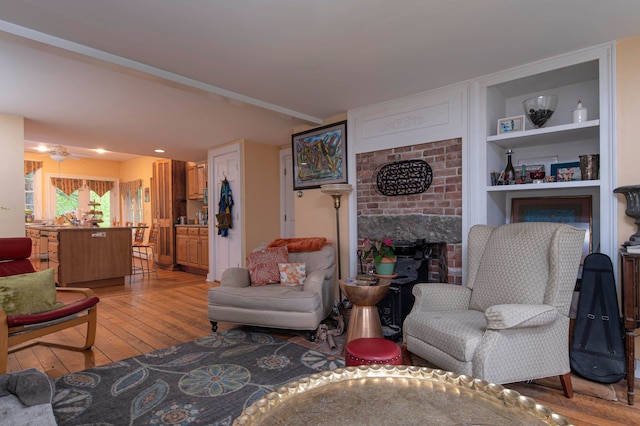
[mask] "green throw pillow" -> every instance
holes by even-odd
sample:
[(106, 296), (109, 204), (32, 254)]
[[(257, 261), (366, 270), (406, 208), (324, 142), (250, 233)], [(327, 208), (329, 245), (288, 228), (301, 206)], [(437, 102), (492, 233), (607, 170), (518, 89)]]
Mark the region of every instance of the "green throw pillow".
[(56, 292), (53, 269), (48, 269), (43, 271), (10, 276), (4, 277), (0, 277), (0, 305), (7, 315), (33, 314), (48, 311), (65, 305), (56, 301)]

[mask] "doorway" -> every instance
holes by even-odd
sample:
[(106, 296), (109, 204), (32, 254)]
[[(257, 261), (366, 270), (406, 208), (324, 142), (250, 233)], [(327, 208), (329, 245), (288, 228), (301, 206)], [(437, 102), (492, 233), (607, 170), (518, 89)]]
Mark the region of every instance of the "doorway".
[[(209, 202), (210, 209), (209, 244), (212, 249), (209, 254), (209, 261), (210, 269), (208, 278), (212, 281), (219, 281), (224, 270), (230, 267), (242, 267), (242, 244), (243, 238), (242, 215), (242, 195), (241, 191), (242, 179), (240, 168), (240, 146), (236, 144), (216, 150), (209, 151), (209, 167), (210, 173), (209, 180), (213, 198)], [(215, 226), (216, 222), (215, 215), (218, 211), (218, 203), (220, 199), (222, 181), (228, 180), (232, 192), (234, 203), (232, 210), (232, 228), (228, 230), (228, 235), (224, 236), (218, 234), (218, 230)]]

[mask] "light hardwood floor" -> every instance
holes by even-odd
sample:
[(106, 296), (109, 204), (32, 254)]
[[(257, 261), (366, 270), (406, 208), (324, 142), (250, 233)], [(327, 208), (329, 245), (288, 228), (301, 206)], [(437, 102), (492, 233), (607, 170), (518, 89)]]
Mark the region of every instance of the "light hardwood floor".
[[(159, 270), (159, 278), (135, 276), (131, 284), (128, 279), (124, 286), (104, 288), (95, 290), (101, 299), (98, 311), (98, 327), (96, 341), (92, 351), (78, 352), (38, 345), (19, 350), (8, 356), (8, 371), (17, 371), (28, 368), (36, 368), (47, 373), (52, 378), (116, 361), (198, 338), (211, 333), (210, 324), (207, 320), (207, 290), (215, 283), (207, 283), (204, 277), (181, 272)], [(506, 385), (525, 395), (532, 397), (538, 402), (567, 417), (579, 425), (640, 425), (640, 400), (633, 407), (626, 404), (626, 384), (624, 380), (614, 386), (619, 401), (609, 401), (585, 395), (577, 394), (571, 399), (564, 398), (561, 390), (533, 384), (521, 383)], [(290, 339), (305, 346), (320, 348), (324, 343), (312, 344), (306, 340), (304, 333), (275, 331), (279, 337)], [(57, 333), (56, 338), (81, 342), (84, 329), (78, 327)], [(220, 324), (220, 329), (231, 328), (229, 324)]]

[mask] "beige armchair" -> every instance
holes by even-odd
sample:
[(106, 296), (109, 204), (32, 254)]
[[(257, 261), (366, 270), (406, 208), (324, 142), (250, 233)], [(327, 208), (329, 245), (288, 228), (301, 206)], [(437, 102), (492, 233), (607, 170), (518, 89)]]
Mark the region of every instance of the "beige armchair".
[(331, 312), (334, 304), (336, 283), (335, 276), (335, 250), (333, 246), (327, 246), (319, 250), (304, 252), (289, 252), (288, 262), (306, 263), (306, 278), (303, 286), (282, 286), (278, 283), (259, 286), (251, 286), (249, 270), (245, 268), (229, 268), (224, 271), (219, 286), (210, 289), (208, 295), (208, 318), (212, 325), (212, 331), (217, 332), (217, 322), (228, 322), (238, 324), (297, 330), (307, 330), (311, 341), (315, 340), (318, 326)]
[(576, 281), (584, 239), (584, 231), (567, 225), (548, 223), (518, 223), (495, 227), (477, 225), (470, 230), (468, 245), (468, 277), (466, 286), (447, 284), (419, 284), (414, 287), (415, 303), (403, 326), (403, 334), (405, 355), (415, 354), (441, 368), (500, 384), (529, 380), (552, 376), (560, 376), (565, 396), (572, 397), (568, 344), (570, 304)]

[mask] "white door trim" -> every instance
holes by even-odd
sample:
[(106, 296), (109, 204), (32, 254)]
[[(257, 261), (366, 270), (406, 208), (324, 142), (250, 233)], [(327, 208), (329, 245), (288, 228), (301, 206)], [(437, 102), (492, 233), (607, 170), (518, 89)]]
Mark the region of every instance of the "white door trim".
[[(216, 277), (221, 275), (223, 271), (216, 270), (216, 243), (215, 239), (219, 238), (217, 232), (215, 216), (218, 206), (218, 200), (216, 196), (216, 189), (220, 184), (216, 177), (218, 173), (215, 169), (215, 158), (229, 154), (235, 154), (238, 161), (238, 167), (241, 167), (241, 159), (242, 149), (240, 143), (235, 143), (216, 149), (210, 149), (208, 152), (208, 180), (209, 220), (208, 224), (209, 232), (209, 271), (207, 277), (207, 281), (216, 281)], [(237, 257), (242, 258), (242, 254), (244, 250), (242, 206), (242, 175), (241, 170), (238, 170), (235, 184), (232, 188), (234, 201), (233, 212), (233, 231), (238, 237), (239, 243), (235, 250), (239, 250)]]
[(295, 230), (292, 232), (288, 232), (291, 221), (295, 220), (295, 209), (293, 200), (292, 161), (292, 149), (290, 148), (280, 150), (279, 154), (280, 160), (280, 231), (280, 238), (290, 238), (295, 236)]

